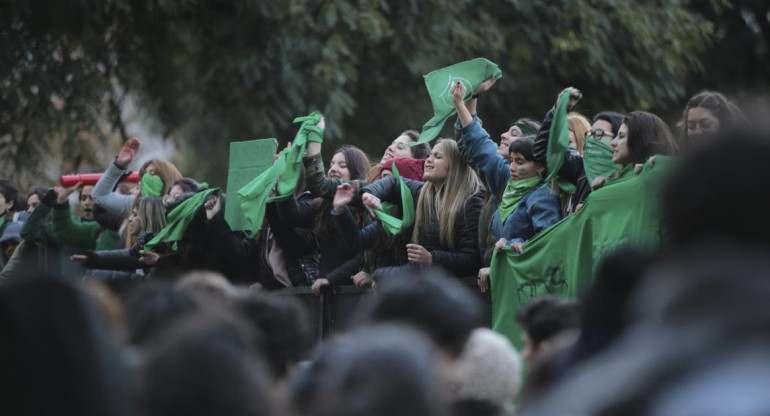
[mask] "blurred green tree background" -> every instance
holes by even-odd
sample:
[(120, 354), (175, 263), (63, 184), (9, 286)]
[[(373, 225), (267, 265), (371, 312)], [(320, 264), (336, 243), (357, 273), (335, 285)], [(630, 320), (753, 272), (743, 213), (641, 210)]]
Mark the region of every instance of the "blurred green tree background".
[(718, 89), (729, 94), (760, 93), (768, 90), (768, 52), (770, 0), (679, 0), (418, 0), (273, 0), (174, 0), (30, 1), (10, 0), (0, 3), (0, 177), (11, 177), (22, 188), (45, 184), (57, 173), (101, 171), (127, 135), (123, 104), (130, 97), (151, 129), (177, 146), (175, 161), (185, 175), (222, 186), (227, 176), (228, 142), (276, 136), (284, 143), (294, 137), (293, 117), (319, 109), (327, 115), (326, 157), (340, 144), (355, 144), (377, 158), (401, 130), (418, 129), (433, 115), (421, 76), (433, 70), (473, 57), (485, 57), (499, 64), (505, 76), (480, 103), (480, 112), (494, 137), (518, 117), (541, 118), (564, 86), (577, 86), (586, 96), (577, 109), (590, 117), (604, 108), (623, 112), (640, 109), (656, 112), (674, 124), (688, 96), (702, 89)]

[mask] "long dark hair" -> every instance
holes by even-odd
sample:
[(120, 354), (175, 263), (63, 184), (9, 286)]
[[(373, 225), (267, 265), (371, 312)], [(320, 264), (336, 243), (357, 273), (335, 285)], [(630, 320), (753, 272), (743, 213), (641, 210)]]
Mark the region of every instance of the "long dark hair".
[[(349, 145), (345, 145), (335, 151), (334, 154), (342, 153), (345, 157), (345, 161), (350, 174), (350, 180), (365, 180), (367, 174), (371, 168), (371, 165), (368, 157), (362, 150), (354, 146)], [(316, 219), (313, 231), (316, 237), (320, 239), (329, 237), (329, 225), (331, 222), (330, 214), (331, 206), (331, 200), (325, 200), (319, 205), (319, 209), (316, 212)], [(359, 225), (361, 216), (357, 209), (350, 207)]]
[(351, 176), (351, 180), (364, 180), (371, 167), (371, 164), (366, 154), (360, 149), (354, 146), (349, 145), (345, 145), (335, 151), (334, 154), (342, 153), (344, 155), (346, 164)]
[(637, 111), (629, 114), (625, 117), (623, 122), (627, 125), (628, 131), (627, 135), (628, 139), (627, 144), (630, 157), (632, 163), (644, 163), (649, 157), (657, 154), (672, 155), (678, 153), (678, 147), (675, 142), (669, 128), (665, 122), (657, 116), (647, 112)]
[(721, 93), (713, 91), (703, 91), (690, 98), (683, 112), (682, 120), (679, 124), (682, 129), (682, 138), (686, 143), (690, 141), (687, 130), (688, 114), (690, 109), (700, 107), (708, 110), (720, 121), (720, 130), (723, 131), (733, 129), (738, 125), (747, 123), (747, 119), (741, 110)]

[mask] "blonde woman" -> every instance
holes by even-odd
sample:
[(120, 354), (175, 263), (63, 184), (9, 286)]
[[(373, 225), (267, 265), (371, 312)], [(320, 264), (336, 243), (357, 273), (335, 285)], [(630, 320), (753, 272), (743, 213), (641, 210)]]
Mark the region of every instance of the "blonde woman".
[(130, 253), (131, 248), (142, 233), (150, 233), (157, 234), (168, 224), (163, 203), (161, 198), (149, 197), (143, 198), (137, 197), (131, 208), (131, 212), (121, 228), (121, 232), (125, 237), (124, 249), (110, 250), (89, 251), (84, 255), (74, 255), (70, 257), (72, 261), (83, 264), (90, 269), (117, 270), (134, 271), (145, 266), (137, 254)]
[(591, 130), (591, 122), (585, 117), (578, 113), (573, 112), (568, 114), (569, 140), (569, 148), (574, 149), (583, 157), (585, 142), (587, 133)]
[[(390, 273), (383, 273), (383, 277), (395, 273), (402, 272), (404, 268), (439, 265), (458, 276), (473, 276), (479, 268), (480, 258), (478, 251), (477, 236), (478, 217), (483, 201), (480, 180), (473, 170), (464, 160), (455, 141), (448, 139), (440, 139), (433, 148), (424, 165), (424, 182), (403, 179), (412, 193), (415, 202), (415, 220), (411, 234), (411, 243), (405, 246), (409, 263), (405, 266), (393, 266)], [(401, 204), (400, 188), (397, 180), (392, 177), (377, 181), (363, 188), (362, 193), (362, 201), (368, 209), (382, 209), (382, 202)]]

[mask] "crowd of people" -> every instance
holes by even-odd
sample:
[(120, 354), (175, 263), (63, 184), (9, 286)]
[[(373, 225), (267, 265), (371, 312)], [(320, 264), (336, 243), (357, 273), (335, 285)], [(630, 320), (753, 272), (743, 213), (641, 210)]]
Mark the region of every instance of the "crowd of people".
[[(22, 414), (61, 412), (77, 414), (396, 415), (612, 414), (701, 414), (708, 405), (691, 401), (721, 386), (752, 409), (770, 410), (770, 401), (733, 387), (750, 379), (769, 384), (770, 356), (758, 347), (770, 345), (762, 303), (762, 274), (770, 270), (764, 250), (770, 239), (770, 222), (755, 187), (769, 176), (761, 164), (770, 157), (770, 139), (750, 130), (750, 123), (735, 104), (718, 92), (701, 92), (688, 100), (676, 135), (660, 117), (640, 110), (625, 114), (605, 110), (589, 117), (574, 111), (583, 93), (568, 87), (541, 119), (519, 117), (495, 142), (483, 125), (476, 103), (493, 89), (494, 78), (469, 91), (460, 81), (450, 89), (457, 115), (453, 137), (423, 144), (417, 131), (404, 129), (374, 161), (356, 146), (344, 145), (334, 151), (328, 171), (322, 161), (322, 138), (308, 140), (295, 192), (282, 200), (266, 203), (258, 233), (232, 231), (224, 207), (235, 200), (195, 179), (184, 176), (169, 160), (144, 160), (136, 184), (125, 181), (142, 145), (131, 138), (95, 183), (32, 189), (24, 198), (9, 179), (0, 179), (0, 368), (15, 381), (4, 393), (4, 404)], [(662, 218), (666, 231), (660, 251), (650, 252), (628, 247), (608, 256), (599, 267), (591, 291), (580, 301), (547, 296), (531, 300), (512, 317), (523, 329), (522, 351), (484, 325), (482, 299), (457, 278), (475, 277), (479, 292), (490, 291), (490, 265), (495, 251), (525, 252), (528, 240), (579, 210), (594, 191), (654, 164), (659, 155), (681, 156), (664, 188)], [(307, 312), (293, 299), (270, 292), (287, 287), (308, 286), (316, 295), (345, 284), (373, 288), (378, 296), (359, 329), (316, 345)], [(551, 130), (568, 128), (569, 144), (553, 167)], [(183, 223), (179, 238), (172, 243), (150, 243), (155, 237)], [(554, 115), (560, 104), (567, 107), (566, 121)], [(727, 344), (719, 336), (743, 337), (748, 340)], [(729, 408), (729, 399), (712, 408)], [(733, 277), (746, 278), (732, 287)]]

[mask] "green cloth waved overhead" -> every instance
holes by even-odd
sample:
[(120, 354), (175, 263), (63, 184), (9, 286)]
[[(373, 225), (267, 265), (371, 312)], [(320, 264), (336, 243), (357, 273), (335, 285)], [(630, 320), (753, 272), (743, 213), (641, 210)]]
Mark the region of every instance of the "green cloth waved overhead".
[(565, 192), (570, 193), (574, 193), (576, 189), (574, 185), (565, 181), (559, 179), (557, 175), (563, 164), (564, 160), (564, 154), (567, 150), (569, 146), (569, 128), (567, 107), (570, 99), (571, 89), (565, 89), (559, 96), (553, 115), (551, 127), (549, 134), (546, 161), (549, 175), (545, 181), (549, 182), (555, 177), (557, 177), (557, 185)]
[(393, 173), (399, 182), (400, 186), (401, 199), (401, 203), (403, 219), (399, 219), (387, 212), (384, 206), (382, 210), (374, 210), (375, 215), (380, 221), (385, 230), (392, 235), (397, 235), (406, 230), (413, 224), (415, 213), (414, 203), (412, 193), (399, 174), (395, 162), (392, 167)]
[(500, 223), (504, 224), (507, 218), (515, 209), (523, 197), (542, 182), (542, 178), (538, 176), (532, 178), (514, 181), (510, 179), (509, 180), (503, 193), (502, 201), (499, 208), (500, 216)]
[(646, 166), (642, 174), (636, 175), (632, 168), (626, 170), (617, 178), (590, 194), (581, 210), (540, 233), (524, 244), (524, 252), (520, 255), (509, 247), (503, 251), (494, 253), (491, 264), (490, 275), (493, 315), (493, 329), (507, 337), (517, 348), (521, 348), (521, 329), (513, 319), (520, 306), (537, 297), (548, 294), (571, 298), (584, 294), (589, 289), (598, 264), (603, 257), (622, 247), (654, 247), (660, 244), (661, 227), (658, 196), (661, 182), (674, 158), (659, 156), (653, 169)]
[(148, 174), (143, 174), (140, 185), (140, 197), (159, 197), (163, 195), (164, 183), (160, 177), (154, 175)]
[(612, 163), (613, 149), (603, 142), (592, 138), (587, 138), (584, 149), (583, 158), (584, 167), (588, 184), (592, 184), (595, 178), (600, 177), (609, 177), (619, 169), (621, 165)]
[(461, 81), (467, 89), (465, 100), (469, 99), (473, 91), (483, 82), (493, 77), (497, 79), (502, 78), (502, 72), (496, 64), (484, 58), (477, 58), (472, 60), (462, 62), (432, 72), (424, 76), (425, 84), (433, 105), (434, 117), (423, 126), (420, 140), (409, 145), (414, 146), (431, 141), (439, 135), (447, 119), (455, 115), (456, 111), (453, 101), (451, 91), (452, 85)]
[(183, 202), (171, 211), (168, 215), (168, 224), (150, 241), (144, 247), (145, 250), (150, 249), (161, 243), (173, 243), (172, 249), (176, 251), (178, 242), (182, 239), (185, 231), (199, 209), (203, 206), (210, 196), (221, 196), (222, 192), (220, 188), (211, 188), (197, 193)]
[[(245, 231), (250, 235), (254, 235), (261, 229), (264, 217), (266, 203), (284, 200), (294, 194), (302, 170), (302, 161), (308, 141), (323, 142), (323, 130), (317, 125), (323, 116), (320, 112), (315, 111), (308, 116), (296, 118), (293, 123), (302, 123), (290, 148), (283, 150), (272, 166), (238, 191), (237, 195), (241, 198), (241, 206), (243, 213), (250, 225), (250, 229)], [(277, 193), (273, 196), (269, 195), (275, 187)]]

